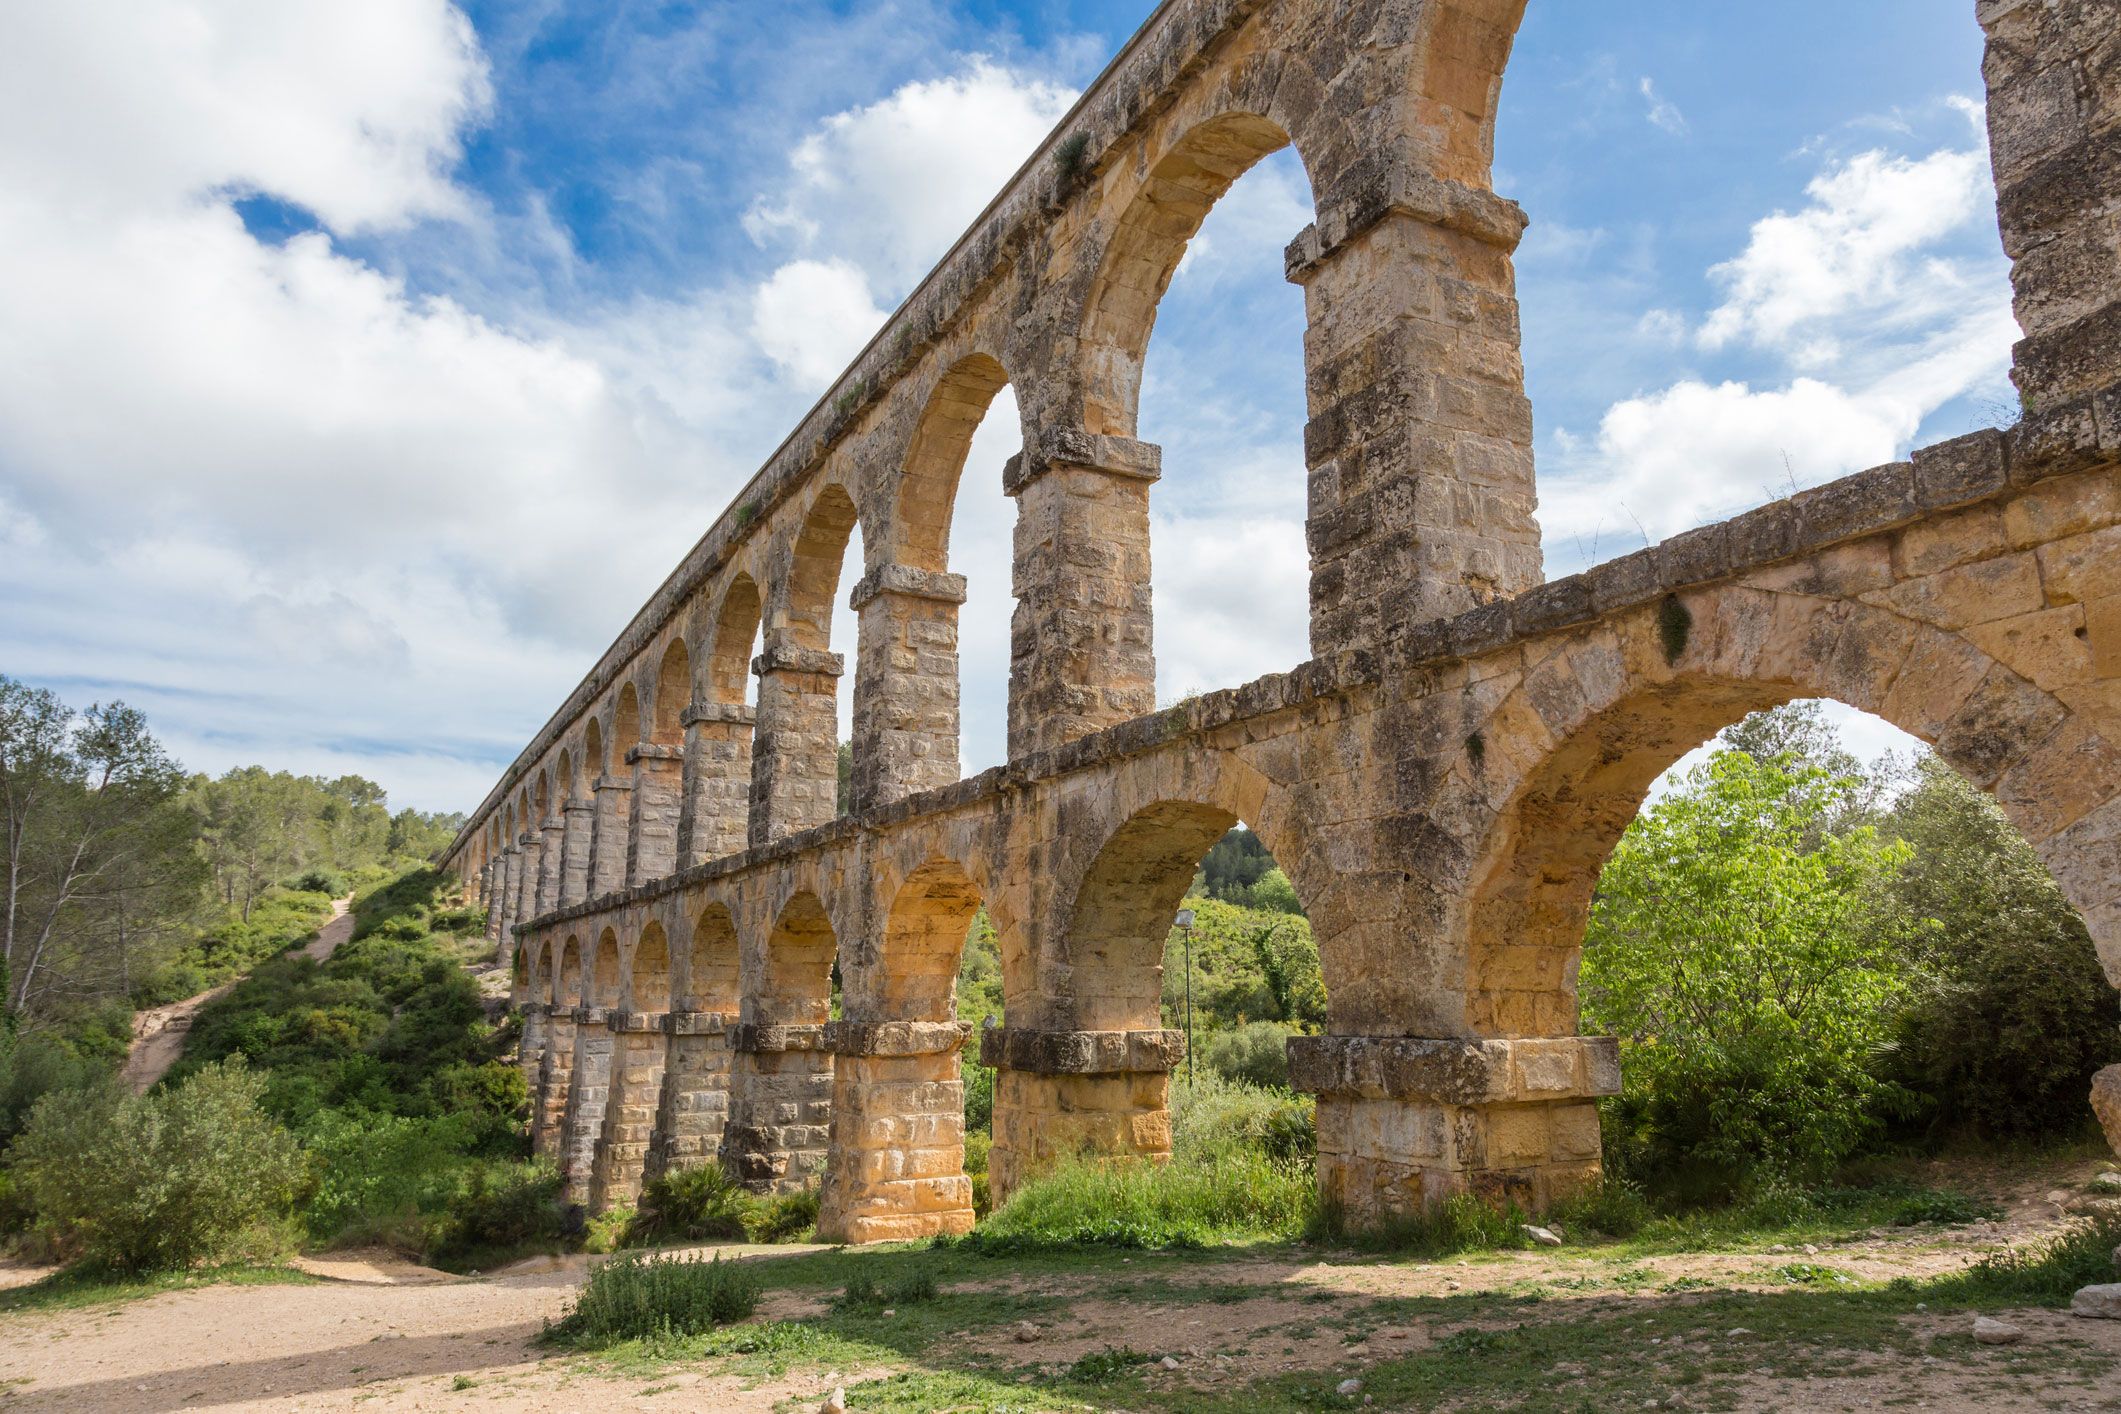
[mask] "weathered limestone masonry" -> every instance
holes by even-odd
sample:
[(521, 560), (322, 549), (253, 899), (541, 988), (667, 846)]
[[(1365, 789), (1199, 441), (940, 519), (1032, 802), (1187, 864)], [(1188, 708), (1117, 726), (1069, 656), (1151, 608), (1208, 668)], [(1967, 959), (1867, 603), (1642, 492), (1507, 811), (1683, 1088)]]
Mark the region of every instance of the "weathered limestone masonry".
[[(2121, 38), (2112, 0), (1981, 0), (1998, 210), (2024, 336), (2014, 363), (2026, 415), (1563, 579), (1543, 583), (1511, 257), (1526, 217), (1489, 188), (1495, 102), (1524, 0), (1170, 0), (663, 585), (483, 803), (445, 861), (483, 889), (504, 951), (518, 940), (536, 1146), (560, 1157), (579, 1202), (618, 1202), (655, 1173), (713, 1161), (759, 1191), (822, 1181), (820, 1230), (851, 1242), (959, 1231), (970, 1223), (952, 981), (973, 915), (983, 907), (1001, 942), (1006, 1019), (975, 1042), (998, 1075), (990, 1179), (997, 1198), (1061, 1154), (1168, 1155), (1168, 1082), (1183, 1044), (1163, 1023), (1161, 959), (1172, 916), (1204, 851), (1240, 818), (1275, 852), (1311, 917), (1329, 993), (1329, 1033), (1290, 1044), (1293, 1079), (1318, 1096), (1321, 1193), (1359, 1222), (1468, 1190), (1541, 1204), (1597, 1173), (1597, 1100), (1620, 1083), (1614, 1044), (1578, 1034), (1575, 972), (1597, 872), (1660, 771), (1745, 713), (1799, 697), (1835, 697), (1911, 731), (1998, 800), (2084, 915), (2108, 973), (2121, 982)], [(1310, 178), (1317, 217), (1285, 253), (1305, 294), (1312, 659), (1289, 672), (1156, 713), (1147, 526), (1161, 453), (1135, 436), (1142, 363), (1158, 300), (1205, 211), (1253, 161), (1293, 143)], [(1003, 477), (1017, 507), (1008, 766), (960, 781), (952, 511), (972, 432), (1003, 385), (1015, 386), (1026, 447)], [(856, 612), (852, 814), (837, 816), (834, 726), (847, 646), (830, 643), (831, 606), (847, 587)], [(2121, 1072), (2101, 1092), (2121, 1141)], [(865, 563), (840, 565), (858, 524)]]

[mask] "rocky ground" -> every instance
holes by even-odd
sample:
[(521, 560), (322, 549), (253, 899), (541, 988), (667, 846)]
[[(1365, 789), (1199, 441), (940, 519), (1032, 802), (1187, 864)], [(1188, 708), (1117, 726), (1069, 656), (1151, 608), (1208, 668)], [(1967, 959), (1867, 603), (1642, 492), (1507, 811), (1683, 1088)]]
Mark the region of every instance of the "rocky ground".
[[(1987, 1254), (2034, 1247), (2099, 1205), (2096, 1160), (1955, 1171), (1954, 1186), (1987, 1193), (1997, 1215), (1971, 1224), (1770, 1232), (1694, 1250), (1653, 1250), (1655, 1244), (1576, 1245), (1417, 1262), (1293, 1247), (1182, 1254), (1099, 1252), (1007, 1257), (921, 1250), (729, 1249), (759, 1265), (769, 1291), (755, 1321), (699, 1340), (585, 1356), (539, 1345), (543, 1325), (563, 1312), (591, 1259), (542, 1259), (478, 1278), (449, 1277), (379, 1253), (331, 1253), (274, 1284), (211, 1285), (80, 1307), (0, 1297), (0, 1410), (345, 1409), (817, 1409), (841, 1389), (851, 1409), (1747, 1409), (2109, 1409), (2121, 1407), (2121, 1320), (2080, 1319), (2061, 1309), (1968, 1301), (1950, 1279)], [(936, 1274), (940, 1293), (899, 1309), (836, 1310), (832, 1299), (856, 1273), (885, 1280), (916, 1266)], [(2006, 1324), (2002, 1344), (1976, 1340), (1977, 1319)], [(42, 1275), (15, 1268), (0, 1285)]]

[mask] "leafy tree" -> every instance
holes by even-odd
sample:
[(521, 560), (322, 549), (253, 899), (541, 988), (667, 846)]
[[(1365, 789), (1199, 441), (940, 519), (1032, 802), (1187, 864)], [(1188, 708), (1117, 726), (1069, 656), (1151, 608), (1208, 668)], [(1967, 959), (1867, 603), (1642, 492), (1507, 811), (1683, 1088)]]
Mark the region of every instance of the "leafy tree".
[(1991, 799), (1932, 756), (1916, 765), (1914, 785), (1893, 804), (1883, 828), (1909, 844), (1911, 853), (1882, 901), (1881, 933), (1899, 933), (1910, 962), (1911, 984), (1887, 1070), (1924, 1097), (1922, 1121), (1932, 1132), (1966, 1128), (1991, 1136), (2066, 1133), (2086, 1122), (2085, 1098), (2093, 1072), (2121, 1058), (2121, 998), (2105, 976), (2085, 926), (2036, 855)]
[(137, 711), (117, 702), (75, 714), (51, 694), (0, 677), (0, 792), (7, 814), (6, 899), (0, 918), (0, 1006), (12, 1023), (28, 1013), (50, 1014), (56, 1008), (124, 990), (140, 954), (167, 940), (171, 912), (196, 894), (198, 876), (190, 837), (176, 805), (182, 777)]
[(1706, 1170), (1718, 1182), (1758, 1173), (1802, 1178), (1822, 1174), (1872, 1134), (1895, 1089), (1874, 1074), (1872, 1058), (1888, 1037), (1906, 985), (1894, 933), (1877, 926), (1878, 903), (1911, 851), (1866, 825), (1834, 829), (1835, 816), (1865, 784), (1777, 754), (1767, 761), (1731, 749), (1717, 754), (1635, 821), (1605, 867), (1586, 937), (1580, 982), (1587, 1021), (1622, 1038), (1625, 1093), (1611, 1116), (1621, 1166), (1668, 1173)]

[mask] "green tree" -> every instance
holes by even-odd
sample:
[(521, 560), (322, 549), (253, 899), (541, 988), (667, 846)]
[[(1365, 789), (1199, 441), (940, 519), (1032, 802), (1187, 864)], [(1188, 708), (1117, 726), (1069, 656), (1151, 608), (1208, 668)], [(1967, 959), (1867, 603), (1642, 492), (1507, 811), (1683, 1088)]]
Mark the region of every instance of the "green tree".
[(1880, 932), (1901, 936), (1911, 963), (1912, 982), (1887, 1070), (1924, 1097), (1923, 1123), (1934, 1132), (1965, 1129), (1989, 1135), (2037, 1135), (2072, 1131), (2084, 1124), (2090, 1078), (2100, 1067), (2121, 1059), (2121, 1000), (2103, 972), (2084, 923), (2032, 850), (1991, 799), (1933, 756), (1916, 765), (1913, 786), (1897, 798), (1883, 827), (1909, 844), (1912, 853), (1884, 897)]
[(1632, 824), (1603, 871), (1586, 937), (1580, 985), (1587, 1022), (1622, 1039), (1625, 1092), (1613, 1115), (1619, 1158), (1665, 1172), (1702, 1171), (1723, 1181), (1759, 1172), (1796, 1177), (1820, 1175), (1872, 1134), (1893, 1090), (1873, 1073), (1872, 1058), (1888, 1037), (1906, 985), (1895, 932), (1878, 928), (1878, 903), (1911, 851), (1866, 825), (1834, 829), (1834, 818), (1866, 784), (1778, 754), (1766, 761), (1728, 749), (1695, 770)]

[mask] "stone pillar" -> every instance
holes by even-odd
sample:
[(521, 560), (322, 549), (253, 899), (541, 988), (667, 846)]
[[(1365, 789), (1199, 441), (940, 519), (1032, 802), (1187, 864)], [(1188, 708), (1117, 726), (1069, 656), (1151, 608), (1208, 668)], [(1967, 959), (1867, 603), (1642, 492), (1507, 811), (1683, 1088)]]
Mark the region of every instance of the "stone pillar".
[(1620, 1073), (1616, 1040), (1602, 1037), (1496, 1040), (1454, 1040), (1330, 1035), (1292, 1038), (1288, 1043), (1292, 1088), (1316, 1094), (1320, 1199), (1353, 1226), (1368, 1226), (1466, 1191), (1533, 1212), (1599, 1177), (1601, 1148), (1597, 1097), (1619, 1093)]
[(2026, 337), (2015, 348), (2013, 377), (2021, 393), (2031, 442), (2085, 443), (2080, 430), (2101, 422), (2109, 433), (2121, 419), (2121, 234), (2113, 215), (2121, 200), (2121, 64), (2117, 64), (2116, 15), (2110, 3), (2055, 3), (2051, 0), (1980, 0), (1976, 12), (1988, 38), (1984, 62), (1991, 155), (2003, 245), (2012, 262), (2015, 313)]
[[(536, 831), (525, 830), (519, 840), (521, 850), (518, 861), (516, 895), (511, 918), (511, 925), (520, 925), (528, 922), (537, 916), (538, 885), (541, 872), (542, 838)], [(508, 941), (511, 961), (515, 945), (512, 934)]]
[(746, 848), (752, 767), (753, 709), (741, 703), (695, 703), (680, 716), (685, 730), (683, 801), (678, 822), (680, 868), (741, 852)]
[(627, 886), (628, 839), (630, 827), (630, 798), (634, 787), (632, 779), (606, 775), (599, 778), (594, 787), (594, 812), (587, 894), (590, 898), (621, 890)]
[(531, 998), (520, 1003), (521, 1025), (518, 1059), (530, 1100), (530, 1123), (534, 1140), (538, 1111), (537, 1103), (544, 1071), (548, 1032), (547, 1015), (549, 1006)]
[(587, 1207), (591, 1200), (596, 1157), (601, 1139), (612, 1071), (613, 1037), (606, 1007), (579, 1007), (575, 1012), (573, 1059), (557, 1152), (569, 1203)]
[(571, 1090), (576, 1032), (575, 1007), (550, 1006), (544, 1018), (545, 1042), (540, 1060), (537, 1083), (532, 1093), (531, 1134), (533, 1155), (560, 1159)]
[(1308, 496), (1307, 537), (1311, 560), (1311, 646), (1315, 656), (1348, 649), (1382, 649), (1407, 627), (1521, 593), (1543, 581), (1533, 468), (1531, 406), (1524, 389), (1512, 255), (1526, 223), (1520, 207), (1485, 190), (1431, 177), (1382, 152), (1352, 169), (1319, 198), (1319, 218), (1285, 252), (1287, 277), (1305, 290)]
[(1114, 1031), (1044, 1030), (990, 1027), (981, 1032), (981, 1064), (997, 1069), (989, 1181), (991, 1202), (998, 1207), (1021, 1182), (1056, 1159), (1078, 1154), (1166, 1161), (1172, 1149), (1167, 1089), (1171, 1072), (1185, 1055), (1182, 1030)]
[(663, 1019), (669, 1043), (645, 1179), (715, 1161), (730, 1106), (731, 1060), (728, 1031), (735, 1018), (720, 1013), (672, 1012)]
[(483, 884), (482, 901), (487, 911), (486, 936), (498, 946), (503, 935), (502, 931), (504, 907), (502, 902), (506, 895), (505, 876), (505, 855), (496, 855), (485, 867)]
[(1160, 448), (1133, 439), (1050, 427), (1005, 466), (1004, 491), (1019, 503), (1014, 538), (1014, 593), (1018, 603), (1012, 619), (1008, 748), (1011, 759), (1052, 748), (1155, 709), (1148, 503), (1150, 486), (1160, 475)]
[(494, 855), (494, 899), (486, 911), (486, 932), (494, 941), (494, 956), (501, 956), (509, 944), (509, 923), (515, 897), (515, 846), (511, 845)]
[(747, 1022), (729, 1028), (733, 1058), (728, 1115), (720, 1144), (720, 1162), (731, 1177), (747, 1189), (760, 1194), (801, 1191), (822, 1171), (828, 1154), (833, 1083), (833, 1060), (822, 1025), (777, 1025)]
[(852, 1243), (914, 1239), (968, 1232), (975, 1222), (971, 1184), (964, 1172), (963, 1088), (957, 1057), (972, 1028), (965, 1022), (841, 1022), (827, 1025), (827, 1041), (834, 1056), (829, 1153), (820, 1199), (819, 1240)]
[(769, 634), (764, 651), (752, 664), (758, 679), (757, 729), (753, 746), (748, 843), (755, 847), (837, 819), (837, 683), (845, 664), (840, 654), (794, 647)]
[(541, 916), (559, 907), (565, 824), (563, 814), (555, 814), (540, 827), (541, 840), (534, 916)]
[(959, 779), (960, 699), (956, 620), (966, 594), (964, 577), (890, 564), (866, 575), (853, 590), (849, 604), (860, 616), (852, 733), (852, 810), (856, 815), (923, 790), (953, 784)]
[(589, 895), (590, 858), (595, 826), (596, 806), (594, 800), (570, 799), (562, 807), (563, 826), (559, 853), (560, 859), (558, 906), (564, 908), (584, 901)]
[(630, 1204), (639, 1197), (655, 1127), (665, 1071), (668, 1039), (664, 1031), (665, 1014), (613, 1011), (609, 1019), (613, 1047), (608, 1094), (601, 1135), (593, 1160), (590, 1200), (591, 1211), (602, 1212), (621, 1204)]
[(683, 754), (679, 748), (645, 743), (628, 750), (626, 760), (635, 769), (626, 850), (626, 885), (632, 887), (669, 876), (676, 868)]

